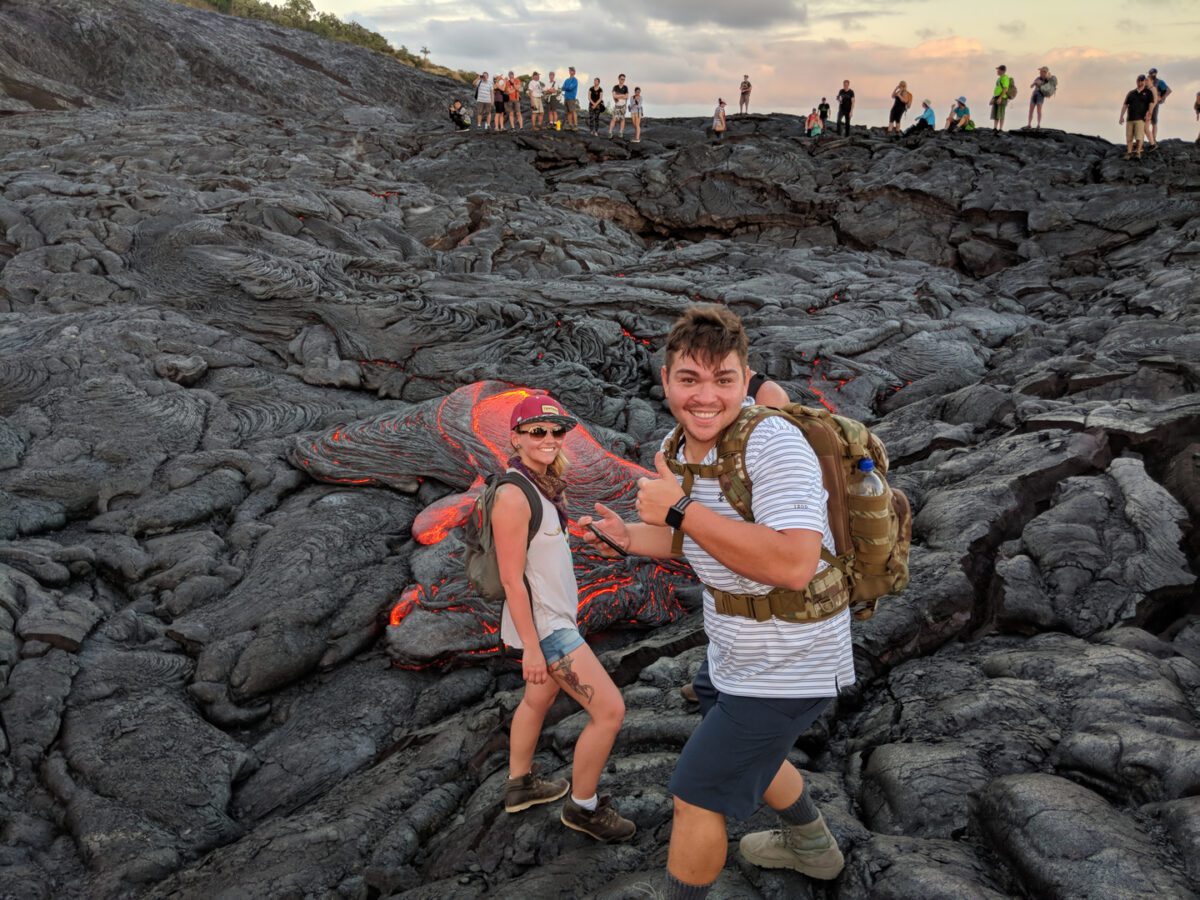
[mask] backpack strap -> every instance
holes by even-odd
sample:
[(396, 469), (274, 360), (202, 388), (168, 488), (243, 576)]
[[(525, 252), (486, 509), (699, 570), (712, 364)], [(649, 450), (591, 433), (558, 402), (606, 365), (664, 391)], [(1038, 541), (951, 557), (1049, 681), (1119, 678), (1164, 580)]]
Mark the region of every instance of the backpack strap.
[[(718, 590), (706, 585), (714, 600), (717, 614), (751, 618), (761, 622), (774, 617), (788, 622), (799, 623), (818, 622), (838, 614), (848, 606), (850, 598), (849, 581), (837, 567), (830, 565), (812, 578), (808, 586), (802, 591), (775, 589), (764, 595), (735, 594)], [(827, 551), (822, 547), (822, 558), (826, 558)]]
[(495, 476), (497, 487), (504, 484), (509, 484), (517, 486), (523, 491), (530, 506), (531, 513), (528, 531), (527, 546), (531, 543), (541, 525), (543, 510), (540, 493), (528, 478), (518, 472), (507, 472), (499, 476)]
[[(663, 446), (664, 458), (669, 469), (675, 474), (681, 476), (683, 493), (690, 497), (695, 478), (721, 478), (726, 462), (719, 457), (717, 464), (693, 464), (678, 461), (678, 453), (683, 441), (683, 435), (681, 426), (676, 426)], [(672, 541), (672, 555), (677, 556), (682, 555), (683, 530), (675, 530)]]

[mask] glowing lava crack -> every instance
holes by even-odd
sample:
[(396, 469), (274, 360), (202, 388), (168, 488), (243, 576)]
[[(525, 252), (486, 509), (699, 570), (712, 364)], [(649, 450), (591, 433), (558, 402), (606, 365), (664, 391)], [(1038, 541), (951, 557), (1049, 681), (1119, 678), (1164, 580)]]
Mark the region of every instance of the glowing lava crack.
[[(487, 475), (503, 471), (508, 456), (509, 418), (513, 405), (533, 391), (495, 382), (476, 382), (440, 400), (426, 402), (402, 414), (386, 414), (297, 439), (290, 454), (293, 463), (318, 480), (342, 484), (381, 485), (408, 491), (420, 479), (433, 478), (465, 492), (449, 495), (427, 506), (415, 520), (411, 535), (422, 547), (413, 554), (414, 584), (404, 586), (390, 612), (387, 644), (395, 665), (407, 668), (464, 661), (498, 654), (499, 606), (481, 599), (463, 577), (457, 533)], [(676, 596), (676, 588), (696, 584), (687, 565), (633, 559), (612, 561), (579, 548), (575, 556), (581, 630), (587, 633), (622, 625), (661, 626), (685, 613)], [(571, 533), (578, 537), (577, 519), (601, 503), (632, 519), (637, 479), (651, 473), (604, 450), (583, 425), (571, 431), (563, 447), (571, 465), (566, 473)]]

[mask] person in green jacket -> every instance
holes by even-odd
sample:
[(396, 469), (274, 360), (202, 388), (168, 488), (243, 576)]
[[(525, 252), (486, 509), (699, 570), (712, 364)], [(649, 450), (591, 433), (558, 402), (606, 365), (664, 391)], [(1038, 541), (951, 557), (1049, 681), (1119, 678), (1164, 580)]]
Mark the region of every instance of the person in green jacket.
[(1011, 77), (1006, 74), (1006, 65), (1001, 65), (996, 68), (997, 78), (993, 97), (990, 102), (991, 110), (991, 118), (993, 122), (993, 131), (998, 132), (1003, 129), (1004, 120), (1010, 85), (1012, 84)]

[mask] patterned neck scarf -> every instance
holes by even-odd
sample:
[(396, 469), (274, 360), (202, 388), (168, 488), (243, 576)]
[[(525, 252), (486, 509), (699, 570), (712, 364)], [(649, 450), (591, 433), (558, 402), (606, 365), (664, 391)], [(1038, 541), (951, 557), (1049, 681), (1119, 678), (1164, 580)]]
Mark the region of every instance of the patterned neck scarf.
[(539, 473), (532, 470), (523, 462), (518, 454), (514, 454), (507, 462), (508, 467), (515, 469), (531, 481), (554, 505), (559, 517), (560, 527), (566, 532), (568, 521), (566, 509), (565, 481), (562, 477), (554, 475), (549, 472)]

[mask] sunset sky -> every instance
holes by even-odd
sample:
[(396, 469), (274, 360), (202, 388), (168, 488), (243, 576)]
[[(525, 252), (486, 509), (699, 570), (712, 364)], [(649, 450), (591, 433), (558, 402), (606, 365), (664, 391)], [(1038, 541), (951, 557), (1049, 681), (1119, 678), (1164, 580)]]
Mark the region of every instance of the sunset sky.
[(1154, 65), (1173, 90), (1160, 118), (1160, 138), (1195, 139), (1199, 128), (1193, 108), (1200, 82), (1200, 0), (1147, 0), (1119, 3), (1112, 0), (973, 3), (956, 0), (851, 0), (845, 3), (787, 0), (552, 0), (485, 2), (474, 0), (425, 0), (403, 3), (374, 0), (315, 0), (316, 7), (358, 22), (415, 51), (426, 45), (434, 62), (454, 68), (544, 73), (575, 65), (581, 78), (598, 75), (607, 90), (621, 71), (643, 88), (648, 116), (708, 114), (720, 95), (736, 108), (737, 85), (746, 73), (754, 84), (752, 112), (806, 113), (824, 96), (832, 97), (847, 77), (858, 94), (857, 123), (884, 125), (890, 92), (900, 78), (906, 79), (917, 101), (929, 98), (941, 121), (955, 96), (964, 94), (979, 118), (984, 118), (998, 63), (1006, 63), (1022, 91), (1010, 105), (1009, 126), (1024, 125), (1030, 85), (1039, 65), (1047, 64), (1059, 79), (1059, 94), (1046, 104), (1045, 125), (1123, 141), (1117, 118), (1124, 96), (1139, 73)]

